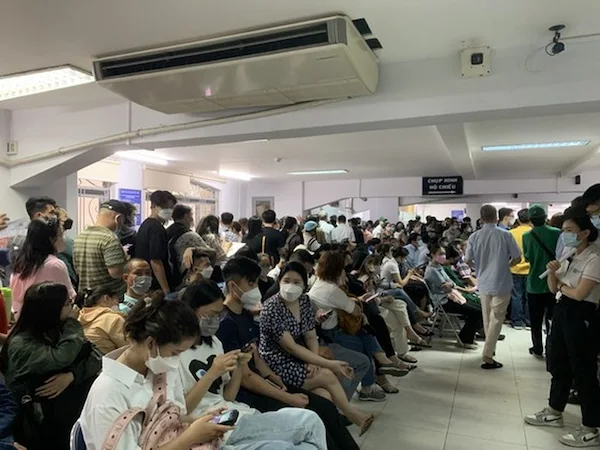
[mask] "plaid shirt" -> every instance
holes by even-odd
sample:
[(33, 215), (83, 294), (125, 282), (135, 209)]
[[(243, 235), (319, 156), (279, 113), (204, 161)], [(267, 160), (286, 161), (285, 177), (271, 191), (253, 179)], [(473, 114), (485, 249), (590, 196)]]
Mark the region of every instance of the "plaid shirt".
[(222, 238), (227, 242), (236, 243), (242, 242), (242, 238), (231, 230), (229, 227), (223, 227), (221, 231)]
[(466, 279), (470, 277), (471, 277), (472, 273), (471, 267), (464, 261), (464, 256), (460, 256), (462, 257), (454, 264), (454, 267), (461, 279)]

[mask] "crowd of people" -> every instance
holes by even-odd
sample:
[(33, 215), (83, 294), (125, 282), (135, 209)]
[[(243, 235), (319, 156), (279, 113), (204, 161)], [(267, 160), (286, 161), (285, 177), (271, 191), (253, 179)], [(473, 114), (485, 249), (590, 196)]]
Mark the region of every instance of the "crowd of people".
[[(150, 214), (136, 231), (134, 206), (114, 199), (101, 203), (96, 223), (71, 240), (63, 233), (73, 226), (67, 212), (48, 197), (31, 198), (25, 206), (31, 220), (25, 235), (15, 237), (10, 245), (11, 323), (0, 324), (0, 370), (5, 381), (0, 386), (0, 442), (37, 448), (68, 449), (71, 431), (77, 422), (87, 450), (218, 448), (230, 450), (271, 449), (359, 449), (347, 427), (355, 426), (362, 436), (377, 418), (352, 401), (381, 402), (400, 391), (392, 378), (408, 376), (418, 368), (416, 353), (432, 347), (435, 327), (444, 313), (461, 318), (455, 345), (473, 351), (483, 339), (481, 369), (494, 370), (504, 367), (494, 356), (505, 321), (516, 330), (531, 329), (531, 356), (545, 360), (552, 377), (549, 406), (524, 420), (534, 426), (563, 426), (562, 412), (576, 394), (584, 416), (581, 428), (562, 437), (560, 442), (577, 447), (600, 444), (600, 390), (597, 377), (600, 329), (600, 247), (596, 244), (600, 225), (600, 185), (594, 185), (560, 216), (550, 218), (539, 204), (519, 211), (485, 205), (475, 225), (470, 218), (438, 220), (434, 217), (392, 223), (383, 218), (374, 222), (340, 216), (277, 217), (275, 211), (236, 221), (232, 213), (203, 217), (195, 227), (193, 210), (167, 191), (152, 192)], [(0, 215), (0, 229), (9, 220)]]

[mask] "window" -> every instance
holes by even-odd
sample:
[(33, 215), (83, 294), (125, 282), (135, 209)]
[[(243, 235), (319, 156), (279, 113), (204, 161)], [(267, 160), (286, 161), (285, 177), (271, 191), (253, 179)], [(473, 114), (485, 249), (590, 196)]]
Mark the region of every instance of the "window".
[[(192, 188), (189, 194), (182, 194), (175, 192), (172, 193), (177, 199), (178, 203), (191, 207), (194, 218), (194, 222), (197, 224), (204, 217), (208, 215), (217, 215), (218, 197), (218, 190), (201, 184), (194, 181), (191, 185)], [(150, 195), (155, 190), (146, 190), (146, 206), (145, 210), (149, 216), (151, 206), (150, 199)]]

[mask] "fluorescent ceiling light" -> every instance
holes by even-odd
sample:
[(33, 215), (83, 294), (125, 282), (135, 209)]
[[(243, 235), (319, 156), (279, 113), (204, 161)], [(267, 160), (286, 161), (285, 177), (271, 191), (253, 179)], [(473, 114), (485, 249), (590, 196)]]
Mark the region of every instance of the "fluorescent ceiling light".
[(484, 151), (499, 151), (522, 150), (553, 148), (578, 147), (588, 145), (590, 140), (579, 140), (577, 141), (564, 141), (541, 143), (515, 144), (499, 145), (483, 146), (480, 148)]
[(71, 66), (62, 66), (60, 67), (39, 70), (11, 75), (0, 78), (0, 101), (27, 96), (93, 82), (95, 81), (93, 75)]
[(300, 176), (305, 175), (322, 175), (343, 174), (347, 174), (349, 171), (345, 169), (336, 169), (332, 170), (319, 170), (307, 171), (289, 172), (288, 175)]
[(130, 151), (117, 151), (114, 155), (118, 157), (118, 158), (130, 160), (149, 164), (167, 166), (169, 161), (151, 151), (143, 150), (132, 150)]
[(246, 173), (233, 171), (225, 170), (219, 170), (218, 175), (222, 176), (222, 177), (240, 180), (245, 181), (249, 181), (253, 178), (250, 174)]

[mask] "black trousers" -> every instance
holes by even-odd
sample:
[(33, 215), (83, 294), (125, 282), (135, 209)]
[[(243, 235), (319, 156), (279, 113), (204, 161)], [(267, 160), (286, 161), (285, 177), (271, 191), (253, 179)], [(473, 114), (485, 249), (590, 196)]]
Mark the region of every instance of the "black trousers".
[(463, 316), (465, 320), (463, 327), (459, 333), (460, 340), (465, 344), (473, 344), (477, 330), (483, 326), (482, 310), (479, 306), (468, 303), (461, 305), (450, 300), (442, 306), (446, 312), (452, 314), (459, 314)]
[(563, 296), (557, 303), (554, 309), (554, 316), (547, 349), (549, 370), (552, 375), (549, 406), (556, 410), (564, 411), (569, 396), (569, 392), (574, 381), (578, 389), (581, 408), (583, 425), (589, 427), (600, 427), (600, 389), (597, 376), (597, 359), (598, 349), (597, 344), (594, 340), (597, 336), (596, 324), (597, 306), (589, 302), (572, 300)]
[(556, 303), (555, 294), (551, 293), (541, 293), (543, 294), (528, 293), (529, 308), (531, 327), (531, 334), (533, 346), (533, 350), (537, 355), (542, 355), (544, 350), (542, 327), (545, 318), (547, 333), (550, 333), (550, 326), (553, 315), (554, 309)]
[[(325, 426), (327, 434), (327, 444), (329, 450), (359, 450), (359, 446), (354, 440), (342, 421), (342, 418), (336, 407), (331, 401), (311, 392), (288, 385), (288, 392), (293, 393), (299, 393), (307, 395), (309, 399), (309, 403), (307, 409), (311, 410), (318, 414)], [(291, 406), (272, 398), (251, 392), (241, 387), (240, 391), (243, 391), (243, 401), (260, 412), (270, 412)]]

